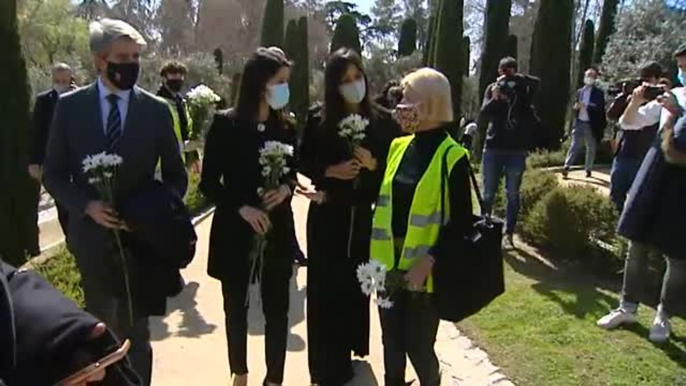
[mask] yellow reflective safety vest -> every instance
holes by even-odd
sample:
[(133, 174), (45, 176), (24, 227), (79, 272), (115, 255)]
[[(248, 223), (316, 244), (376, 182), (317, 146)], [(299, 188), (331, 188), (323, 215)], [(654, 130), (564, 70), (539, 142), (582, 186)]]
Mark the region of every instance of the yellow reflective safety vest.
[[(182, 136), (180, 120), (175, 104), (171, 101), (163, 98), (163, 99), (167, 104), (171, 113), (173, 122), (174, 130), (177, 140), (182, 160), (185, 162), (185, 155), (183, 150), (184, 146), (184, 142)], [(189, 124), (190, 127), (190, 121)]]
[[(447, 158), (448, 177), (457, 162), (464, 156), (468, 156), (468, 152), (448, 135), (440, 145), (426, 171), (417, 186), (410, 211), (408, 228), (398, 265), (395, 268), (395, 240), (392, 229), (393, 209), (393, 181), (406, 151), (415, 136), (408, 136), (397, 139), (392, 143), (387, 160), (387, 167), (382, 183), (374, 214), (370, 258), (383, 264), (389, 271), (396, 268), (402, 271), (409, 271), (419, 259), (427, 255), (432, 247), (437, 243), (442, 225), (441, 220), (441, 184), (443, 173), (443, 157), (450, 148)], [(450, 213), (447, 184), (444, 203), (445, 223), (449, 220)], [(426, 289), (428, 293), (433, 293), (433, 278), (429, 277)]]

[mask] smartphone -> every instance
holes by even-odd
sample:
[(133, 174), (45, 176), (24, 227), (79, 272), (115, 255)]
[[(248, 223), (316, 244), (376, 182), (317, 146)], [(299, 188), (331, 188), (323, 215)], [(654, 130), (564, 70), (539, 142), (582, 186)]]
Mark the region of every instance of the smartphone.
[(101, 371), (125, 358), (131, 346), (131, 342), (127, 339), (117, 350), (100, 359), (75, 373), (63, 380), (57, 383), (55, 386), (68, 386), (78, 384), (85, 381), (99, 371)]

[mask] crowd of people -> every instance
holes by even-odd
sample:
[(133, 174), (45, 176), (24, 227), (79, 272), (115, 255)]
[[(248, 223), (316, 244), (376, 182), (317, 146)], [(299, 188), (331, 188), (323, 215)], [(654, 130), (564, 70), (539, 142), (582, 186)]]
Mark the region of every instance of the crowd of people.
[[(182, 201), (188, 185), (188, 170), (201, 172), (200, 190), (216, 207), (211, 227), (208, 274), (221, 282), (232, 386), (248, 385), (248, 332), (249, 286), (258, 282), (265, 321), (266, 386), (283, 384), (287, 348), (289, 291), (294, 259), (307, 267), (307, 320), (309, 370), (312, 385), (342, 386), (353, 378), (352, 358), (369, 356), (370, 300), (358, 282), (358, 266), (370, 262), (400, 276), (401, 287), (389, 294), (392, 307), (379, 306), (386, 386), (405, 386), (406, 357), (410, 359), (422, 386), (440, 386), (441, 372), (434, 345), (443, 310), (435, 301), (434, 267), (453, 259), (470, 259), (475, 217), (470, 151), (478, 134), (477, 121), (454, 122), (450, 84), (444, 74), (429, 68), (417, 69), (386, 86), (379, 97), (373, 99), (360, 54), (344, 47), (330, 55), (325, 66), (324, 102), (310, 110), (302, 138), (297, 135), (293, 116), (287, 112), (290, 93), (288, 85), (292, 63), (279, 47), (258, 48), (245, 64), (235, 107), (217, 113), (205, 139), (203, 152), (188, 144), (193, 122), (182, 93), (188, 70), (183, 64), (172, 62), (160, 69), (162, 84), (155, 96), (136, 86), (145, 39), (124, 21), (105, 19), (90, 25), (90, 46), (98, 78), (93, 84), (76, 89), (70, 67), (60, 64), (53, 69), (53, 90), (38, 95), (35, 110), (36, 133), (29, 174), (56, 199), (61, 224), (82, 277), (87, 310), (80, 310), (33, 273), (0, 265), (0, 344), (13, 349), (0, 353), (0, 385), (48, 385), (76, 374), (63, 384), (151, 385), (152, 353), (148, 316), (165, 314), (166, 299), (177, 295), (185, 285), (179, 271), (192, 260), (197, 239)], [(612, 172), (612, 200), (622, 214), (618, 232), (630, 240), (621, 306), (597, 322), (607, 330), (635, 320), (648, 254), (664, 254), (668, 262), (660, 304), (649, 338), (662, 343), (670, 336), (669, 317), (683, 311), (681, 295), (686, 288), (686, 253), (678, 237), (686, 233), (683, 198), (686, 194), (686, 89), (656, 86), (664, 72), (654, 63), (642, 69), (635, 89), (624, 88), (606, 112), (604, 91), (598, 86), (599, 70), (587, 69), (583, 86), (576, 94), (572, 142), (565, 164), (564, 176), (585, 144), (587, 177), (591, 177), (597, 143), (603, 137), (608, 119), (618, 121), (620, 137)], [(541, 123), (532, 104), (541, 79), (519, 73), (516, 59), (505, 58), (500, 61), (498, 80), (487, 87), (478, 122), (486, 127), (482, 165), (483, 217), (490, 219), (500, 180), (504, 177), (507, 202), (504, 248), (514, 248), (521, 181)], [(84, 158), (103, 152), (121, 155), (113, 203), (100, 196), (82, 167)], [(297, 243), (291, 201), (296, 193), (309, 199), (307, 263)], [(351, 143), (341, 131), (341, 123), (351, 116), (364, 123), (364, 134)], [(288, 150), (278, 173), (268, 169), (264, 152), (275, 145)], [(454, 303), (468, 304), (472, 313), (487, 304), (481, 296), (467, 292), (452, 297)], [(112, 235), (120, 235), (130, 254), (128, 268), (117, 259)], [(681, 83), (686, 84), (686, 44), (675, 53)], [(312, 181), (307, 187), (298, 180), (298, 173)]]

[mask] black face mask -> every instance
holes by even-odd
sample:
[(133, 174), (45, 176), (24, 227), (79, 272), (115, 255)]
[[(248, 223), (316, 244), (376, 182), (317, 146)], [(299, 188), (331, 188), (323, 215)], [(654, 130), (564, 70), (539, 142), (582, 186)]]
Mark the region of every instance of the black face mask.
[(107, 61), (107, 77), (119, 90), (131, 90), (137, 81), (139, 76), (140, 66), (138, 62), (124, 63), (114, 63)]
[(166, 81), (166, 84), (170, 91), (176, 93), (180, 92), (183, 86), (184, 82), (182, 79), (170, 79)]

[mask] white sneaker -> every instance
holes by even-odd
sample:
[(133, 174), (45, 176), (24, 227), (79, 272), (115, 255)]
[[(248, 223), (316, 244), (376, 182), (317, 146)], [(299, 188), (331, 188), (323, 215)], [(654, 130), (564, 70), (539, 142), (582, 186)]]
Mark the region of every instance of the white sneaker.
[(664, 343), (668, 341), (671, 333), (671, 324), (668, 316), (661, 312), (658, 312), (654, 320), (650, 331), (649, 340), (654, 343)]
[(634, 323), (638, 321), (636, 313), (628, 311), (622, 308), (617, 308), (619, 309), (614, 310), (597, 321), (597, 325), (603, 329), (610, 330), (619, 327), (620, 325)]

